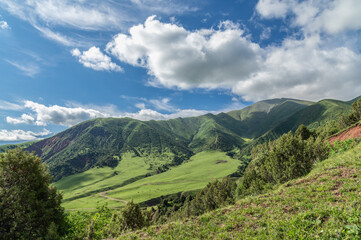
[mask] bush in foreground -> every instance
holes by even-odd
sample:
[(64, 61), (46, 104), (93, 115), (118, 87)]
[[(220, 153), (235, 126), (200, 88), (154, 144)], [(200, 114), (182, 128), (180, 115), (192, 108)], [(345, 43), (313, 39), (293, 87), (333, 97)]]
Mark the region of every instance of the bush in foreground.
[(59, 227), (63, 224), (64, 211), (60, 204), (62, 197), (53, 186), (49, 186), (51, 178), (46, 165), (41, 163), (41, 159), (19, 148), (0, 154), (0, 236), (4, 239), (46, 239), (44, 238), (54, 239), (58, 238)]

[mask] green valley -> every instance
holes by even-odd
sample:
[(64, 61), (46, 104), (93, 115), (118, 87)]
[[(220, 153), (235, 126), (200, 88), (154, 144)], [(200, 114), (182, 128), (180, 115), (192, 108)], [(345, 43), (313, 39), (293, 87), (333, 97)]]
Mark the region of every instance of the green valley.
[[(171, 167), (168, 171), (158, 174), (150, 176), (145, 175), (150, 172), (145, 159), (125, 154), (125, 157), (115, 169), (108, 167), (91, 169), (85, 172), (67, 177), (55, 183), (56, 187), (63, 192), (63, 206), (67, 209), (95, 209), (98, 201), (107, 202), (109, 207), (117, 207), (125, 205), (123, 201), (113, 201), (101, 197), (99, 193), (107, 191), (106, 195), (113, 198), (126, 201), (133, 200), (137, 202), (143, 202), (158, 197), (185, 191), (194, 191), (202, 188), (214, 179), (220, 178), (231, 174), (236, 171), (239, 164), (238, 160), (228, 157), (224, 153), (215, 151), (197, 153), (186, 162), (179, 166)], [(78, 183), (75, 186), (74, 182)]]

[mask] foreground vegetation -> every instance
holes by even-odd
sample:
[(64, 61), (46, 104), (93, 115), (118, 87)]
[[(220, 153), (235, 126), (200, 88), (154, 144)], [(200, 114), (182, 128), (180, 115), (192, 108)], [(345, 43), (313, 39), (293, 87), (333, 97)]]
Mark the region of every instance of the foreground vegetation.
[(247, 239), (253, 238), (258, 239), (361, 239), (361, 207), (360, 203), (361, 189), (361, 144), (344, 153), (339, 153), (324, 161), (317, 163), (312, 171), (307, 176), (284, 183), (273, 191), (257, 196), (249, 196), (233, 205), (207, 213), (201, 216), (176, 221), (160, 226), (152, 226), (137, 232), (122, 235), (119, 239), (135, 239), (139, 238), (166, 239)]

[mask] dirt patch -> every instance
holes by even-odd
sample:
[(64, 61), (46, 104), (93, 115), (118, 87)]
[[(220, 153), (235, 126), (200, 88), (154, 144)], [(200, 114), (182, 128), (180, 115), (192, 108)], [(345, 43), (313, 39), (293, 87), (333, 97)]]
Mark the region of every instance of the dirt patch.
[(151, 221), (152, 223), (155, 219), (159, 210), (160, 209), (157, 209), (152, 216), (152, 219)]
[(225, 163), (229, 162), (225, 160), (219, 160), (215, 162), (217, 163), (215, 164)]
[(359, 124), (346, 130), (336, 135), (329, 138), (328, 140), (331, 144), (337, 140), (337, 141), (341, 141), (346, 140), (352, 138), (361, 138), (361, 124)]

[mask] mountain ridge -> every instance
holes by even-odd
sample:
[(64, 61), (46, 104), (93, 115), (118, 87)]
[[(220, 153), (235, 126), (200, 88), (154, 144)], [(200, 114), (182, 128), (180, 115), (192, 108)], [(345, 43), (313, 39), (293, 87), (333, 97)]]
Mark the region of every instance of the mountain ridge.
[[(349, 111), (352, 101), (346, 102), (331, 100), (323, 100), (315, 103), (308, 101), (286, 98), (277, 98), (258, 102), (240, 110), (236, 110), (225, 113), (213, 114), (209, 113), (201, 116), (157, 121), (153, 120), (144, 121), (128, 118), (97, 118), (80, 123), (52, 137), (30, 144), (25, 149), (31, 152), (35, 151), (48, 166), (56, 181), (66, 176), (82, 172), (97, 166), (106, 166), (115, 167), (121, 160), (123, 154), (130, 151), (136, 155), (149, 158), (154, 172), (165, 166), (178, 165), (196, 153), (207, 150), (219, 150), (225, 152), (235, 149), (241, 149), (250, 144), (244, 139), (257, 139), (268, 134), (269, 138), (297, 128), (300, 123), (306, 124), (310, 116), (315, 122), (319, 119), (326, 120), (332, 116)], [(302, 115), (303, 111), (312, 115), (304, 117), (301, 121), (290, 121), (296, 116)], [(322, 104), (331, 102), (333, 104)]]

